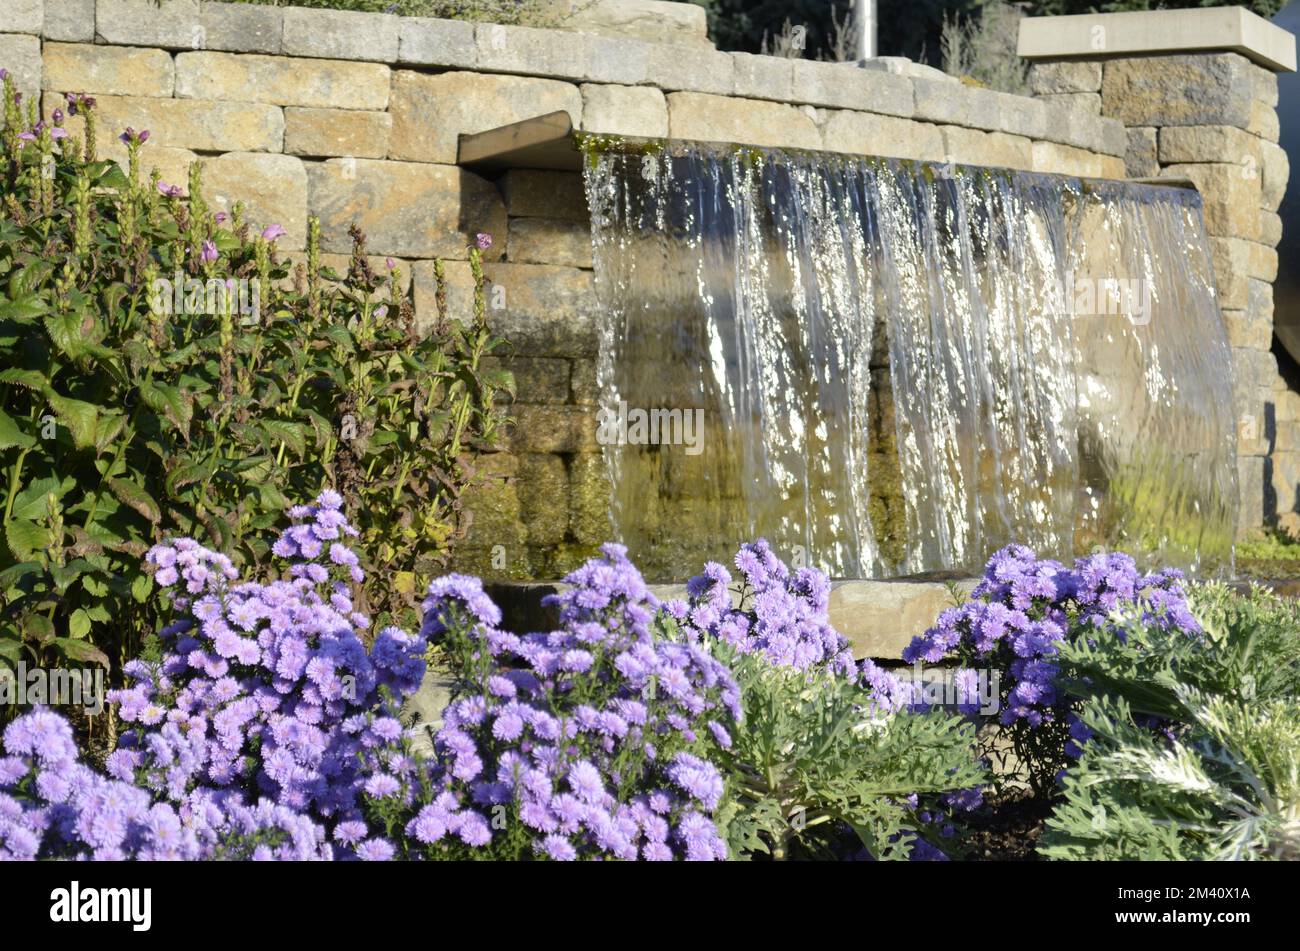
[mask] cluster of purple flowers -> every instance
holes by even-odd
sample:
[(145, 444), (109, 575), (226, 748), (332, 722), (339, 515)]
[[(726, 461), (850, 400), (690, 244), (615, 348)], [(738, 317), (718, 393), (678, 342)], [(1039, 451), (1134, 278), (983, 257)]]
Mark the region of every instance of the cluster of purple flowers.
[(425, 605), (424, 635), (445, 648), (463, 685), (436, 735), (430, 786), (422, 791), (396, 775), (374, 799), (379, 812), (399, 798), (409, 817), (404, 830), (408, 841), (428, 856), (464, 854), (464, 849), (482, 849), (499, 858), (544, 857), (556, 860), (586, 858), (715, 860), (726, 858), (726, 848), (711, 817), (723, 793), (723, 779), (708, 754), (732, 743), (730, 731), (740, 716), (740, 693), (727, 668), (698, 645), (668, 640), (658, 627), (660, 606), (620, 545), (606, 545), (601, 555), (565, 578), (570, 588), (547, 599), (560, 613), (557, 631), (520, 635), (500, 630), (501, 614), (474, 577), (451, 575), (432, 582)]
[[(343, 542), (356, 533), (341, 511), (341, 496), (326, 490), (313, 505), (291, 508), (292, 523), (272, 547), (273, 555), (287, 562), (287, 578), (266, 583), (241, 580), (230, 559), (187, 538), (154, 547), (146, 556), (158, 585), (171, 591), (177, 620), (162, 631), (160, 654), (136, 659), (124, 666), (132, 686), (109, 694), (129, 728), (105, 764), (110, 780), (95, 780), (125, 802), (122, 823), (173, 808), (184, 828), (214, 849), (221, 836), (204, 838), (198, 831), (214, 826), (254, 837), (264, 827), (281, 828), (297, 846), (296, 855), (319, 852), (314, 839), (330, 829), (338, 857), (361, 853), (367, 837), (354, 834), (362, 818), (359, 796), (369, 777), (364, 754), (402, 740), (393, 711), (420, 684), (424, 671), (424, 641), (391, 627), (379, 632), (368, 651), (362, 637), (369, 621), (353, 607), (351, 586), (364, 578), (357, 557)], [(154, 850), (122, 841), (91, 843), (96, 853), (117, 848), (149, 858)], [(63, 803), (45, 794), (50, 783), (38, 758), (35, 792), (42, 803)]]
[(734, 560), (742, 579), (735, 592), (739, 607), (733, 601), (732, 576), (722, 564), (711, 562), (688, 583), (689, 602), (668, 602), (665, 607), (693, 637), (702, 637), (728, 644), (741, 654), (761, 653), (774, 665), (804, 670), (817, 666), (850, 676), (855, 668), (848, 641), (830, 625), (828, 617), (830, 586), (826, 576), (813, 568), (801, 568), (792, 573), (772, 551), (765, 538), (741, 546)]
[(65, 859), (124, 860), (191, 860), (221, 858), (265, 860), (307, 860), (331, 857), (323, 829), (304, 815), (263, 799), (249, 806), (239, 795), (206, 789), (194, 791), (177, 804), (155, 801), (148, 791), (130, 783), (105, 777), (77, 761), (77, 750), (67, 720), (47, 710), (38, 709), (12, 722), (3, 735), (5, 756), (0, 757), (0, 860)]
[(904, 652), (904, 661), (932, 663), (957, 660), (960, 664), (1001, 670), (1006, 698), (1000, 717), (1005, 724), (1023, 721), (1033, 728), (1057, 718), (1060, 712), (1058, 643), (1067, 637), (1107, 635), (1123, 637), (1122, 629), (1110, 622), (1116, 611), (1138, 610), (1147, 622), (1193, 633), (1200, 630), (1187, 605), (1180, 572), (1171, 569), (1142, 575), (1129, 555), (1106, 552), (1078, 559), (1071, 569), (1054, 560), (1038, 559), (1026, 546), (1012, 545), (997, 552), (988, 562), (982, 580), (966, 604), (944, 611), (933, 628), (915, 638)]

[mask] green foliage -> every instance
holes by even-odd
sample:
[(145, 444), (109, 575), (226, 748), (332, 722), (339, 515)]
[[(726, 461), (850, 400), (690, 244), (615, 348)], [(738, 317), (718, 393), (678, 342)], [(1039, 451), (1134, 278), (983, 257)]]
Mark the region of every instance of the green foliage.
[(1065, 775), (1063, 799), (1049, 820), (1040, 851), (1054, 859), (1300, 859), (1300, 608), (1257, 589), (1242, 597), (1221, 586), (1193, 589), (1192, 608), (1206, 629), (1203, 637), (1163, 632), (1133, 617), (1124, 622), (1125, 637), (1066, 644), (1061, 654), (1072, 675), (1068, 689), (1085, 700), (1079, 716), (1094, 735), (1085, 745), (1082, 758)]
[(905, 800), (911, 794), (938, 793), (981, 785), (988, 778), (973, 753), (974, 729), (968, 722), (940, 713), (886, 715), (873, 712), (871, 696), (853, 681), (824, 671), (808, 672), (772, 665), (762, 657), (748, 656), (733, 662), (744, 705), (743, 726), (720, 764), (727, 779), (727, 793), (716, 817), (733, 855), (753, 856), (767, 853), (777, 859), (836, 857), (847, 836), (856, 835), (868, 852), (877, 859), (907, 859), (915, 835), (924, 829)]
[(306, 261), (292, 270), (275, 248), (275, 232), (253, 233), (238, 208), (225, 224), (203, 202), (197, 164), (191, 171), (188, 200), (137, 173), (142, 136), (131, 135), (128, 169), (96, 159), (94, 113), (82, 102), (87, 124), (84, 144), (45, 124), (30, 142), (18, 137), (37, 117), (23, 114), (6, 82), (0, 217), (0, 482), (4, 545), (0, 555), (0, 660), (106, 664), (130, 656), (139, 638), (153, 629), (151, 581), (139, 562), (147, 547), (166, 536), (189, 535), (250, 565), (265, 560), (288, 499), (309, 498), (327, 485), (342, 492), (360, 527), (369, 576), (360, 610), (413, 622), (416, 584), (439, 568), (460, 526), (458, 499), (472, 472), (475, 449), (491, 441), (500, 422), (493, 397), (510, 379), (484, 371), (484, 358), (499, 345), (485, 323), (478, 251), (468, 252), (480, 280), (476, 314), (460, 323), (444, 311), (430, 335), (419, 335), (397, 271), (373, 273), (359, 232), (347, 275), (321, 267), (317, 223), (311, 223)]
[(966, 77), (982, 86), (1010, 93), (1028, 94), (1028, 63), (1019, 57), (1017, 51), (1019, 26), (1022, 15), (1019, 9), (1009, 4), (995, 0), (982, 7), (978, 16), (964, 19), (957, 16), (945, 17), (941, 37), (942, 69), (951, 75)]

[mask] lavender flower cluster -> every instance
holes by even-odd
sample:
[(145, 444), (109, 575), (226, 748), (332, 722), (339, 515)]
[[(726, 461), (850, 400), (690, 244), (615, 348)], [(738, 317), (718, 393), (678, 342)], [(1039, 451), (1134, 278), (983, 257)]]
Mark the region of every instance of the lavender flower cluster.
[(0, 860), (67, 859), (122, 860), (191, 860), (221, 858), (264, 860), (311, 860), (331, 857), (323, 829), (306, 816), (265, 799), (247, 805), (239, 795), (205, 789), (189, 795), (178, 805), (155, 801), (148, 791), (132, 784), (104, 777), (78, 761), (71, 729), (64, 718), (40, 708), (11, 723), (2, 737), (6, 755), (0, 758)]
[(774, 665), (806, 670), (817, 665), (845, 675), (853, 674), (855, 667), (848, 641), (830, 625), (828, 617), (830, 586), (826, 576), (813, 568), (801, 568), (792, 573), (773, 552), (765, 539), (741, 545), (734, 562), (742, 577), (735, 595), (742, 608), (733, 605), (731, 573), (720, 563), (708, 562), (702, 574), (691, 579), (687, 587), (689, 601), (669, 601), (665, 606), (691, 636), (726, 643), (741, 654), (761, 653)]
[[(115, 790), (112, 822), (128, 827), (151, 809), (172, 810), (202, 843), (201, 829), (232, 823), (250, 835), (268, 823), (289, 831), (301, 854), (320, 850), (305, 846), (331, 830), (336, 857), (350, 856), (366, 845), (359, 796), (368, 777), (363, 754), (401, 739), (390, 729), (398, 703), (417, 688), (424, 674), (423, 641), (392, 627), (381, 631), (368, 651), (361, 636), (369, 621), (353, 607), (351, 590), (364, 577), (356, 556), (343, 542), (357, 533), (346, 521), (338, 494), (327, 490), (311, 505), (291, 509), (292, 524), (273, 545), (273, 554), (288, 564), (286, 580), (242, 583), (230, 560), (187, 539), (154, 547), (147, 556), (159, 585), (171, 591), (178, 619), (163, 630), (161, 656), (131, 660), (124, 668), (133, 685), (109, 694), (129, 728), (105, 764), (112, 781), (82, 779), (82, 787)], [(37, 756), (23, 768), (41, 807), (66, 804), (92, 818), (98, 814), (89, 802), (48, 796), (63, 789), (47, 777), (64, 759)], [(152, 856), (154, 847), (125, 833), (111, 840), (88, 840), (96, 855), (117, 848)], [(5, 743), (10, 752), (29, 747), (20, 731)], [(57, 745), (50, 749), (62, 758), (69, 750)]]
[(546, 600), (559, 610), (559, 630), (519, 635), (500, 630), (501, 614), (475, 578), (451, 574), (430, 585), (422, 634), (447, 649), (463, 685), (436, 735), (431, 787), (422, 791), (400, 776), (387, 785), (388, 796), (372, 796), (377, 814), (392, 816), (396, 799), (406, 811), (405, 835), (430, 857), (460, 855), (468, 847), (501, 858), (543, 857), (559, 861), (586, 858), (719, 860), (727, 851), (711, 817), (723, 794), (723, 778), (708, 757), (719, 747), (731, 746), (731, 731), (740, 716), (740, 692), (726, 667), (697, 645), (668, 640), (658, 625), (660, 606), (620, 545), (605, 545), (602, 554), (565, 578), (569, 589)]
[(1072, 636), (1124, 635), (1109, 619), (1121, 607), (1140, 611), (1146, 620), (1173, 630), (1200, 631), (1187, 605), (1180, 572), (1170, 569), (1142, 575), (1129, 555), (1106, 552), (1079, 559), (1071, 569), (1054, 560), (1039, 559), (1025, 546), (1011, 545), (995, 553), (986, 566), (983, 577), (967, 603), (943, 612), (934, 627), (914, 639), (904, 652), (904, 661), (932, 663), (954, 660), (966, 665), (1001, 669), (1007, 697), (1000, 717), (1005, 724), (1021, 721), (1035, 728), (1060, 716), (1058, 642)]

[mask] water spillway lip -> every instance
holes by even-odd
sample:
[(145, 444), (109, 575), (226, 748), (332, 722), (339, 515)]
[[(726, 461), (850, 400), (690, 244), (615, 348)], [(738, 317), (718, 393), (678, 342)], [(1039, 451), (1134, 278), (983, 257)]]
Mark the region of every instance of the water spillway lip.
[(478, 133), (459, 135), (458, 165), (476, 172), (499, 172), (514, 168), (578, 171), (582, 168), (582, 156), (577, 146), (572, 120), (567, 112), (561, 110)]

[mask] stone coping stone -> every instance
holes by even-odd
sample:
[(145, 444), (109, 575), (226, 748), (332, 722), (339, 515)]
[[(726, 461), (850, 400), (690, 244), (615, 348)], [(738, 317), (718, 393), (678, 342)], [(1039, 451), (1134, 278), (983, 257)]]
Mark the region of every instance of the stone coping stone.
[(1215, 50), (1236, 52), (1275, 72), (1292, 72), (1297, 68), (1295, 35), (1242, 7), (1205, 8), (1022, 18), (1017, 53), (1028, 60), (1052, 60), (1082, 57), (1090, 59), (1141, 54), (1186, 52)]
[[(849, 640), (855, 657), (897, 661), (913, 638), (933, 626), (940, 613), (955, 603), (948, 583), (920, 580), (841, 580), (832, 582), (829, 607), (830, 624)], [(558, 625), (558, 616), (553, 608), (543, 607), (542, 598), (570, 588), (561, 582), (485, 583), (485, 589), (503, 611), (503, 628), (519, 633), (554, 630)], [(648, 589), (661, 600), (686, 597), (686, 586), (682, 584), (651, 584)], [(961, 597), (968, 596), (979, 581), (966, 578), (951, 582)]]

